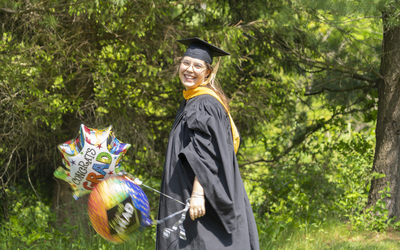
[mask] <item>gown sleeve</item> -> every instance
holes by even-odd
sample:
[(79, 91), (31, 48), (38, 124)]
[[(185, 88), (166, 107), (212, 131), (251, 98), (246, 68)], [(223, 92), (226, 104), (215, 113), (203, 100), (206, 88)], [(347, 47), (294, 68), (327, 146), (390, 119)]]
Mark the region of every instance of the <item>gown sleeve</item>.
[(190, 140), (187, 146), (182, 149), (179, 154), (179, 158), (190, 166), (196, 176), (203, 187), (205, 192), (205, 197), (217, 214), (227, 232), (232, 233), (237, 227), (237, 217), (235, 209), (234, 191), (234, 170), (237, 163), (233, 145), (232, 137), (229, 118), (222, 105), (213, 97), (207, 95), (206, 97), (200, 96), (200, 100), (189, 106), (186, 116)]

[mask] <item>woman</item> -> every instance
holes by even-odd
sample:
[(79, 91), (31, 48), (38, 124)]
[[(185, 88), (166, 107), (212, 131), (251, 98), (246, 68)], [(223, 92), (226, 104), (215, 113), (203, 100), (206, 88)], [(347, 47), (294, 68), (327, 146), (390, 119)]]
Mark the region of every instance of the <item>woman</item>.
[[(228, 53), (198, 38), (192, 38), (178, 41), (188, 46), (183, 58), (179, 67), (179, 77), (185, 88), (183, 92), (185, 99), (181, 104), (169, 137), (161, 187), (162, 192), (177, 200), (184, 202), (190, 198), (189, 214), (183, 222), (183, 230), (172, 226), (177, 224), (180, 218), (176, 216), (157, 226), (156, 246), (157, 250), (174, 249), (205, 249), (209, 250), (218, 249), (232, 249), (236, 250), (259, 249), (257, 229), (252, 211), (240, 174), (237, 162), (236, 155), (240, 140), (238, 132), (229, 113), (228, 105), (222, 91), (215, 87), (214, 80), (219, 63), (212, 69), (211, 65), (214, 57), (228, 55)], [(178, 211), (184, 209), (184, 205), (164, 196), (160, 197), (158, 218), (162, 219)], [(173, 228), (168, 233), (164, 235), (166, 228)], [(180, 237), (180, 233), (184, 233), (187, 237)]]

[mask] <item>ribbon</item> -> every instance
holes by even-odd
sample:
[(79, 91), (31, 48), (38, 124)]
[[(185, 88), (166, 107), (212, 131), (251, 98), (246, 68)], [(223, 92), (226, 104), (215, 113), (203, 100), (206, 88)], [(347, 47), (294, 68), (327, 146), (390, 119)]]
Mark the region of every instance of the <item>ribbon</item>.
[(190, 197), (187, 201), (184, 209), (173, 214), (167, 217), (160, 221), (157, 221), (157, 224), (159, 224), (172, 217), (180, 213), (182, 213), (182, 215), (181, 219), (174, 224), (171, 228), (164, 228), (163, 233), (163, 237), (167, 239), (170, 237), (171, 233), (176, 231), (179, 227), (179, 235), (180, 239), (185, 240), (186, 240), (186, 235), (185, 230), (183, 226), (183, 223), (186, 217), (186, 213), (188, 210), (190, 206), (189, 201), (190, 201)]
[(168, 216), (163, 219), (159, 220), (154, 220), (152, 224), (156, 225), (160, 224), (169, 219), (177, 215), (182, 214), (182, 215), (181, 219), (174, 224), (171, 228), (164, 228), (163, 233), (163, 237), (165, 238), (169, 238), (172, 232), (175, 232), (179, 227), (179, 235), (180, 239), (185, 240), (186, 240), (186, 235), (185, 230), (183, 226), (183, 223), (186, 217), (186, 214), (190, 207), (190, 198), (186, 199), (186, 204), (171, 197), (152, 188), (144, 184), (143, 183), (140, 179), (133, 176), (128, 173), (124, 172), (123, 174), (136, 184), (142, 186), (144, 186), (171, 199), (176, 201), (181, 204), (185, 205), (185, 208)]

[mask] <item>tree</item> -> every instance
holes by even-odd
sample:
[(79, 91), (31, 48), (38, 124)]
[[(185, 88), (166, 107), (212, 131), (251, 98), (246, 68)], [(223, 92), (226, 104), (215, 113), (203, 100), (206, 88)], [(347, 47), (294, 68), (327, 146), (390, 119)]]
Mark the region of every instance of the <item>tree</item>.
[[(52, 189), (50, 183), (45, 188), (34, 182), (47, 183), (56, 167), (61, 164), (56, 145), (76, 136), (80, 122), (92, 127), (106, 127), (112, 124), (118, 138), (133, 145), (125, 157), (124, 168), (157, 187), (161, 175), (163, 158), (170, 127), (182, 96), (180, 82), (172, 77), (177, 65), (175, 59), (182, 55), (183, 49), (174, 40), (197, 35), (231, 52), (231, 57), (223, 60), (218, 76), (223, 88), (231, 99), (231, 111), (245, 142), (238, 155), (244, 177), (260, 182), (263, 187), (261, 197), (268, 196), (255, 207), (262, 216), (271, 211), (270, 198), (285, 199), (293, 193), (288, 183), (301, 177), (301, 188), (306, 187), (308, 192), (299, 207), (315, 202), (330, 203), (316, 198), (318, 189), (330, 202), (337, 193), (323, 175), (328, 171), (334, 172), (329, 156), (335, 154), (335, 146), (329, 145), (327, 153), (318, 147), (318, 135), (329, 134), (335, 128), (357, 125), (359, 130), (372, 125), (367, 123), (377, 119), (377, 147), (374, 171), (386, 173), (387, 177), (371, 182), (370, 206), (379, 198), (378, 192), (389, 180), (392, 190), (396, 190), (395, 175), (389, 175), (389, 166), (396, 166), (395, 157), (385, 157), (396, 150), (386, 151), (388, 143), (395, 138), (380, 132), (389, 114), (396, 114), (392, 104), (385, 105), (385, 101), (394, 100), (387, 90), (398, 78), (393, 76), (390, 62), (397, 60), (397, 53), (390, 53), (396, 43), (396, 4), (389, 1), (290, 1), (133, 1), (77, 1), (73, 2), (21, 0), (6, 3), (0, 7), (0, 18), (3, 24), (0, 45), (0, 63), (3, 70), (0, 74), (0, 154), (3, 207), (5, 220), (13, 201), (7, 193), (11, 187), (30, 186), (40, 191)], [(68, 186), (63, 184), (61, 200), (70, 202)], [(52, 203), (58, 207), (60, 200), (56, 192)], [(383, 37), (381, 11), (383, 11), (385, 32)], [(316, 179), (324, 182), (324, 187), (316, 186)], [(396, 204), (393, 197), (387, 198), (388, 204)], [(349, 116), (355, 117), (357, 124), (351, 124)], [(151, 204), (157, 204), (157, 197), (152, 197)], [(286, 171), (281, 179), (276, 178), (282, 171)], [(379, 45), (383, 39), (385, 46)]]
[[(372, 179), (369, 194), (367, 208), (375, 205), (377, 201), (381, 199), (381, 192), (386, 186), (390, 187), (391, 193), (384, 198), (389, 218), (395, 217), (400, 218), (400, 202), (398, 166), (400, 162), (399, 153), (398, 127), (399, 119), (399, 61), (400, 27), (397, 19), (399, 3), (395, 1), (337, 1), (333, 2), (317, 1), (289, 1), (281, 4), (280, 9), (281, 13), (274, 16), (274, 20), (277, 24), (268, 24), (266, 19), (260, 28), (253, 28), (259, 30), (264, 29), (269, 37), (270, 47), (277, 50), (281, 53), (276, 55), (276, 60), (298, 69), (300, 74), (309, 75), (311, 83), (304, 92), (304, 96), (324, 94), (333, 104), (333, 118), (347, 114), (360, 112), (366, 122), (376, 118), (376, 144), (375, 155), (371, 171), (385, 177)], [(383, 35), (381, 39), (382, 47), (377, 42), (377, 29), (380, 25)], [(322, 129), (326, 123), (325, 119), (320, 125), (317, 129)], [(269, 161), (264, 158), (256, 161)], [(378, 99), (377, 108), (376, 112), (376, 99)], [(357, 29), (363, 29), (362, 33)], [(306, 137), (302, 136), (300, 141)]]
[[(112, 124), (118, 137), (123, 141), (131, 143), (132, 147), (125, 156), (124, 167), (133, 174), (158, 186), (162, 168), (163, 156), (170, 127), (182, 96), (181, 88), (178, 81), (170, 77), (177, 66), (174, 60), (182, 54), (182, 48), (175, 43), (175, 39), (192, 36), (199, 36), (226, 47), (234, 56), (231, 61), (225, 62), (228, 70), (220, 70), (221, 79), (226, 79), (227, 93), (231, 94), (244, 82), (237, 81), (241, 54), (245, 47), (242, 31), (233, 25), (225, 25), (223, 16), (229, 16), (213, 9), (218, 3), (211, 1), (206, 9), (202, 8), (200, 2), (152, 1), (77, 1), (70, 3), (55, 1), (36, 1), (23, 0), (6, 2), (0, 9), (0, 17), (3, 22), (0, 63), (4, 69), (0, 77), (1, 82), (0, 125), (4, 133), (0, 136), (1, 174), (4, 199), (12, 197), (8, 187), (29, 186), (40, 196), (43, 190), (53, 190), (49, 181), (55, 168), (61, 164), (56, 145), (76, 136), (80, 122), (92, 127), (105, 127)], [(67, 185), (54, 183), (53, 207), (72, 202)], [(62, 211), (68, 219), (75, 213), (72, 208), (63, 205)], [(4, 217), (7, 221), (7, 211), (16, 199), (3, 203)], [(46, 187), (39, 188), (36, 182), (45, 183)], [(257, 120), (252, 118), (252, 123), (257, 124)], [(150, 201), (156, 203), (156, 197)], [(262, 104), (261, 95), (258, 100)], [(241, 93), (247, 94), (248, 90)]]
[(394, 25), (390, 23), (391, 19), (396, 13), (397, 5), (392, 5), (383, 11), (383, 40), (382, 44), (383, 50), (381, 60), (380, 74), (383, 76), (378, 83), (378, 91), (379, 95), (377, 125), (376, 130), (376, 144), (375, 155), (372, 170), (376, 173), (385, 175), (385, 177), (373, 179), (371, 185), (368, 204), (370, 206), (374, 205), (381, 197), (380, 191), (389, 186), (391, 191), (389, 196), (385, 198), (387, 206), (389, 217), (395, 217), (400, 218), (400, 208), (399, 175), (398, 171), (400, 163), (400, 142), (398, 136), (400, 132), (398, 125), (400, 118), (400, 109), (399, 70), (400, 56), (399, 52), (400, 46), (400, 27), (396, 22)]

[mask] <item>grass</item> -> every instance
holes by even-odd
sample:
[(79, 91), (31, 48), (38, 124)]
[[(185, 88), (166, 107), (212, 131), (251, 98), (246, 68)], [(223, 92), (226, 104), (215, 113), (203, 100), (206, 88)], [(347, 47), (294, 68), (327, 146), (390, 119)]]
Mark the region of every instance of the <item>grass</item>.
[(400, 249), (400, 231), (375, 232), (362, 230), (353, 230), (349, 224), (341, 222), (331, 221), (330, 222), (326, 222), (319, 227), (306, 228), (299, 230), (287, 230), (282, 232), (276, 241), (270, 241), (266, 238), (260, 237), (261, 250), (277, 249), (278, 250), (288, 249), (309, 250), (340, 250), (338, 249), (355, 250), (381, 250)]
[(21, 249), (46, 249), (53, 250), (57, 249), (62, 250), (66, 249), (71, 250), (87, 250), (91, 249), (102, 250), (140, 250), (155, 249), (155, 242), (149, 234), (151, 230), (138, 236), (136, 240), (123, 244), (115, 244), (107, 241), (97, 234), (89, 235), (78, 230), (78, 234), (72, 234), (71, 232), (61, 233), (58, 231), (53, 231), (52, 237), (48, 238), (41, 238), (29, 243), (23, 240), (23, 236), (15, 237), (11, 237), (11, 235), (6, 235), (3, 229), (0, 233), (2, 235), (2, 239), (0, 239), (0, 249), (10, 249), (14, 250)]
[[(347, 222), (333, 221), (326, 221), (319, 226), (313, 225), (300, 229), (291, 229), (279, 228), (280, 232), (277, 237), (273, 237), (261, 230), (260, 237), (260, 250), (267, 250), (274, 249), (279, 250), (305, 249), (303, 250), (337, 250), (341, 249), (352, 250), (381, 250), (400, 249), (400, 232), (391, 230), (384, 232), (376, 232), (361, 230), (354, 230)], [(3, 225), (0, 229), (0, 249), (85, 249), (118, 250), (140, 250), (155, 249), (154, 234), (154, 228), (146, 231), (138, 235), (137, 240), (123, 244), (116, 244), (106, 241), (97, 234), (89, 235), (80, 230), (75, 226), (71, 226), (68, 230), (63, 233), (57, 230), (52, 230), (51, 237), (39, 239), (29, 243), (23, 240), (24, 235), (11, 235), (12, 230), (8, 229)]]

